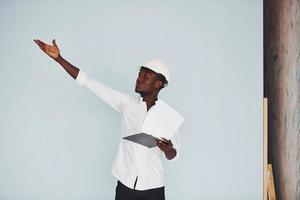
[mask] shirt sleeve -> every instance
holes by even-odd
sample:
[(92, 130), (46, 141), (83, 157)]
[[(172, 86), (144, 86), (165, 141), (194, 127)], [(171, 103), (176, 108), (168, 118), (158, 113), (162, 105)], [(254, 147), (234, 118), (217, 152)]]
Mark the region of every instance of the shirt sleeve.
[(170, 162), (175, 161), (176, 161), (180, 155), (180, 150), (181, 152), (180, 148), (181, 144), (179, 132), (178, 130), (171, 139), (170, 139), (173, 145), (173, 148), (177, 149), (176, 150), (176, 156), (172, 159), (168, 161), (172, 161)]
[(89, 77), (86, 73), (81, 70), (80, 70), (77, 76), (76, 80), (79, 85), (84, 86), (85, 86), (91, 91), (95, 94), (101, 99), (108, 104), (114, 109), (119, 112), (122, 111), (124, 106), (130, 97), (130, 96), (121, 92), (115, 90), (105, 85), (91, 77)]

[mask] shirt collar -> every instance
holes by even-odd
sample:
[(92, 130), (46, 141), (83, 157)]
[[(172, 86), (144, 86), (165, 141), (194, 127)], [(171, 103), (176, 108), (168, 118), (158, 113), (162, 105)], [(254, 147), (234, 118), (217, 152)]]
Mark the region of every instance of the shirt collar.
[[(143, 98), (140, 96), (138, 96), (139, 102), (140, 103), (145, 103), (147, 102), (143, 101)], [(161, 101), (160, 100), (158, 97), (157, 100), (155, 102)]]

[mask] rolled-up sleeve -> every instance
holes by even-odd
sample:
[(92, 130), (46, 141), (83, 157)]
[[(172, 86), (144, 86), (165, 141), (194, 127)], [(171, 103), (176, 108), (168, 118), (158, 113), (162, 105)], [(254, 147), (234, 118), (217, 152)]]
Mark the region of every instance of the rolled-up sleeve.
[(82, 86), (84, 83), (87, 76), (86, 72), (85, 74), (81, 69), (78, 74), (76, 79), (77, 83), (80, 83), (78, 84)]
[(117, 111), (119, 112), (123, 110), (124, 106), (130, 97), (129, 95), (123, 93), (113, 89), (105, 85), (91, 77), (89, 77), (86, 73), (81, 70), (80, 70), (77, 76), (76, 80), (79, 85), (84, 86), (85, 86), (91, 91), (95, 94), (101, 99), (108, 104)]

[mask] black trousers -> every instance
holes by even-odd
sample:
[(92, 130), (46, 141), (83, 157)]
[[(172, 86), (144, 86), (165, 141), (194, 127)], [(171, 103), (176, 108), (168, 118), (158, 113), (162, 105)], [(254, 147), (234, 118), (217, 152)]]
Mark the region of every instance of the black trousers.
[(116, 189), (116, 193), (115, 200), (165, 200), (165, 194), (164, 187), (157, 188), (148, 190), (145, 190), (141, 191), (129, 188), (121, 183), (122, 182), (118, 181)]

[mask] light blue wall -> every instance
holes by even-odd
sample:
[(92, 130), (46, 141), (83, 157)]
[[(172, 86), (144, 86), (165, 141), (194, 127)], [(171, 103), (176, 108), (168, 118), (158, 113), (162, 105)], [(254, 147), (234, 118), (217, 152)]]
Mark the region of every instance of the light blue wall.
[(61, 49), (61, 54), (72, 63), (101, 81), (117, 89), (134, 95), (134, 84), (137, 73), (137, 66), (152, 57), (162, 57), (172, 68), (172, 79), (169, 86), (162, 92), (161, 97), (180, 112), (187, 119), (181, 130), (182, 142), (182, 151), (180, 159), (175, 162), (164, 161), (166, 169), (166, 195), (169, 200), (193, 200), (197, 199), (214, 200), (253, 200), (262, 199), (263, 173), (262, 101), (263, 93), (263, 67), (262, 0), (166, 1), (107, 1), (71, 1), (63, 0), (41, 1), (34, 0), (22, 1), (11, 1), (5, 0), (0, 2), (0, 22), (1, 26), (0, 65), (0, 200), (50, 200), (113, 199), (116, 182), (109, 170), (118, 146), (120, 126), (120, 116), (85, 88), (80, 86), (66, 74), (60, 66), (42, 53), (32, 40), (38, 38), (50, 42), (54, 37)]

